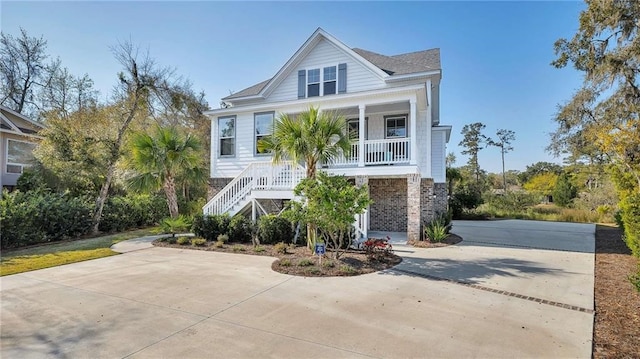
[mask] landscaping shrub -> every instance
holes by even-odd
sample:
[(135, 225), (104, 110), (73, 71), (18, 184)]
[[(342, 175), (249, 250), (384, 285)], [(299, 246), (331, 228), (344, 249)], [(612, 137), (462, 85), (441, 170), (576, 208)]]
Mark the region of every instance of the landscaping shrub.
[(217, 242), (226, 243), (229, 241), (229, 236), (225, 234), (219, 234), (217, 238)]
[(261, 243), (268, 244), (274, 244), (279, 242), (292, 243), (293, 237), (293, 232), (291, 226), (291, 222), (284, 218), (272, 215), (266, 215), (261, 217), (260, 217), (258, 225), (258, 233)]
[(204, 238), (209, 241), (215, 241), (220, 234), (227, 234), (229, 229), (230, 220), (228, 214), (218, 215), (205, 215), (199, 214), (194, 217), (192, 226), (192, 230), (195, 235)]
[(640, 193), (635, 193), (629, 195), (620, 202), (621, 218), (624, 230), (624, 238), (627, 245), (631, 250), (633, 255), (638, 258), (640, 258)]
[(241, 215), (237, 215), (231, 218), (228, 229), (228, 235), (231, 240), (236, 242), (247, 243), (251, 241), (253, 223), (249, 219)]
[(181, 215), (176, 218), (166, 218), (161, 221), (160, 224), (162, 232), (168, 234), (172, 234), (173, 237), (177, 233), (183, 233), (187, 231), (192, 226), (188, 219), (185, 216)]
[(191, 244), (194, 246), (203, 246), (208, 242), (203, 238), (194, 238), (191, 240)]
[(176, 241), (177, 244), (181, 245), (185, 245), (191, 242), (191, 238), (187, 237), (178, 237)]
[(423, 225), (423, 231), (424, 239), (435, 243), (442, 242), (448, 235), (452, 226), (451, 219), (450, 215), (446, 214), (441, 214), (436, 216), (433, 220)]
[(500, 211), (516, 212), (525, 211), (527, 208), (539, 203), (538, 196), (525, 192), (507, 192), (507, 193), (500, 195), (489, 193), (485, 194), (484, 199), (486, 208), (490, 211), (493, 209)]
[(278, 243), (274, 245), (273, 249), (275, 253), (282, 254), (286, 254), (287, 252), (287, 245), (283, 242), (278, 242)]
[(105, 203), (99, 229), (104, 232), (117, 232), (132, 228), (146, 227), (159, 223), (161, 219), (169, 216), (168, 210), (165, 199), (157, 195), (139, 194), (133, 195), (110, 197)]
[(11, 193), (4, 191), (0, 200), (0, 225), (2, 229), (1, 240), (1, 248), (3, 249), (56, 241), (85, 234), (89, 232), (91, 228), (92, 201), (88, 198), (74, 198), (66, 195), (39, 191), (24, 192), (16, 191)]
[(303, 258), (299, 260), (297, 265), (303, 267), (309, 266), (313, 266), (314, 265), (314, 261), (308, 258)]

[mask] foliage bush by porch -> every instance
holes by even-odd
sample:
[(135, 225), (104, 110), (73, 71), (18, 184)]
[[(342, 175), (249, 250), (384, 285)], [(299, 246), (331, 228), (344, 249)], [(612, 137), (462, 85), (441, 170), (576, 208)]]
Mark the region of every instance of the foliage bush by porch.
[(448, 235), (452, 226), (451, 221), (451, 216), (447, 214), (440, 214), (433, 219), (429, 222), (424, 224), (423, 229), (423, 239), (436, 243), (442, 242)]
[(231, 240), (243, 243), (250, 242), (252, 234), (252, 227), (255, 225), (249, 219), (241, 215), (237, 215), (231, 218), (228, 229), (228, 235)]
[(192, 226), (192, 230), (196, 236), (204, 238), (208, 241), (216, 241), (219, 235), (224, 234), (228, 234), (230, 221), (229, 216), (225, 214), (219, 215), (205, 215), (199, 214), (194, 217)]
[(275, 244), (279, 242), (292, 243), (293, 239), (293, 232), (291, 222), (285, 218), (272, 215), (261, 216), (258, 222), (258, 233), (261, 243), (268, 244)]

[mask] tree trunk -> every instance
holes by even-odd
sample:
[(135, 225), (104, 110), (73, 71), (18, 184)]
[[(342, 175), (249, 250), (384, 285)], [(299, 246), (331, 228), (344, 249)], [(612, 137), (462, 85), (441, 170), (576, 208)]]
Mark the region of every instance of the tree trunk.
[(503, 182), (503, 186), (504, 192), (506, 195), (507, 190), (507, 186), (505, 169), (504, 154), (504, 148), (503, 146), (501, 151), (502, 161), (502, 166)]
[(177, 198), (174, 178), (171, 176), (167, 176), (163, 185), (163, 187), (167, 201), (169, 212), (171, 218), (177, 218), (179, 214)]
[(106, 179), (101, 188), (100, 193), (96, 201), (93, 218), (93, 224), (92, 233), (96, 235), (99, 231), (99, 227), (103, 210), (104, 203), (106, 202), (107, 197), (110, 186), (115, 170), (115, 165), (109, 165), (107, 173)]
[(112, 149), (111, 148), (112, 154), (108, 165), (107, 176), (104, 184), (102, 185), (100, 193), (95, 205), (93, 220), (93, 228), (92, 233), (96, 235), (99, 231), (99, 226), (101, 219), (104, 204), (107, 198), (109, 190), (115, 170), (116, 163), (119, 158), (119, 153), (125, 132), (133, 119), (134, 118), (139, 106), (139, 90), (135, 92), (133, 101), (134, 101), (133, 105), (126, 119), (119, 129), (117, 137)]

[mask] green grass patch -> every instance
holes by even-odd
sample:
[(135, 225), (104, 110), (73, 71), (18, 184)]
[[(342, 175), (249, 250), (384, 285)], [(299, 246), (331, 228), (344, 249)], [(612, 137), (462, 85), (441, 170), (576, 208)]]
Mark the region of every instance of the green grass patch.
[(15, 274), (40, 269), (105, 257), (118, 254), (109, 248), (114, 244), (126, 240), (146, 236), (153, 233), (154, 228), (149, 228), (102, 236), (93, 238), (81, 239), (36, 246), (26, 248), (11, 250), (4, 250), (0, 259), (0, 276)]

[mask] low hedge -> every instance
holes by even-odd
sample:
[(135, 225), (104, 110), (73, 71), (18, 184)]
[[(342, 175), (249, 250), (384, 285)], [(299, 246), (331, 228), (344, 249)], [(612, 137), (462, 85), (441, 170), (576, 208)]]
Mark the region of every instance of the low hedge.
[[(2, 230), (0, 236), (1, 249), (14, 248), (43, 243), (53, 242), (88, 234), (92, 228), (92, 214), (94, 207), (94, 199), (89, 197), (73, 197), (68, 194), (62, 194), (38, 190), (25, 192), (18, 191), (10, 192), (4, 191), (0, 200), (0, 226)], [(136, 195), (123, 197), (112, 197), (105, 204), (100, 230), (105, 232), (122, 231), (128, 229), (153, 225), (169, 214), (166, 203), (162, 197), (145, 195)]]

